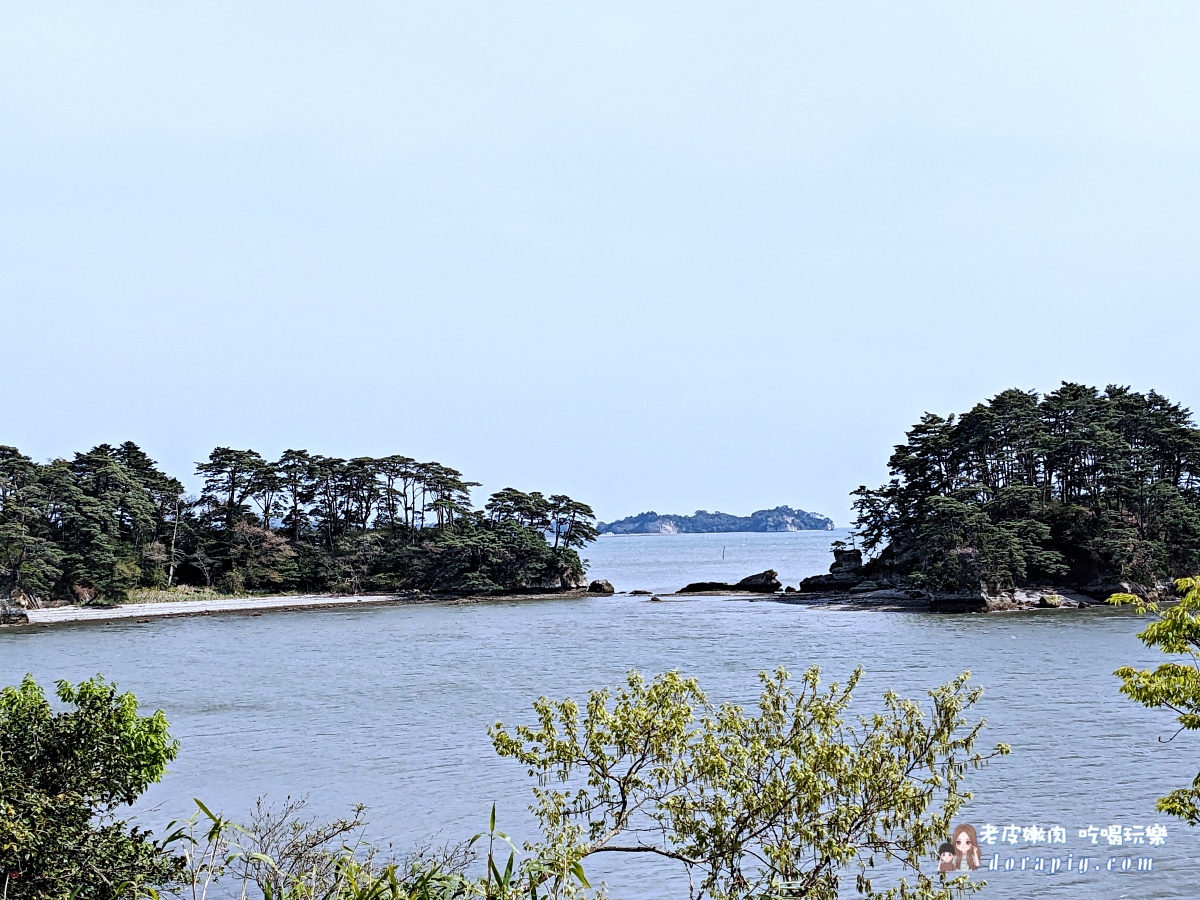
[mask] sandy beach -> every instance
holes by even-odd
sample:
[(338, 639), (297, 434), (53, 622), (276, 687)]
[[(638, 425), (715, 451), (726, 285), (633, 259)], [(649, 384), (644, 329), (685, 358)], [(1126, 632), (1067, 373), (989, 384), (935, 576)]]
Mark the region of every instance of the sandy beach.
[(441, 595), (412, 593), (377, 595), (288, 595), (268, 597), (251, 597), (210, 600), (199, 599), (170, 602), (129, 604), (106, 607), (65, 606), (25, 610), (28, 624), (39, 626), (107, 622), (193, 616), (231, 614), (256, 615), (265, 612), (293, 611), (367, 605), (398, 605), (424, 603), (458, 604), (505, 600), (564, 599), (583, 596), (583, 590), (545, 593), (481, 595)]

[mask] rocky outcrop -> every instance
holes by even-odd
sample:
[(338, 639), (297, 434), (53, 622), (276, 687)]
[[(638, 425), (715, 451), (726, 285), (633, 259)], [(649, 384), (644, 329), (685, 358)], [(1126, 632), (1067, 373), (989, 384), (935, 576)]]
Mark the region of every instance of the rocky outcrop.
[(1174, 597), (1173, 583), (1163, 581), (1150, 585), (1094, 579), (1086, 584), (1052, 584), (1014, 585), (982, 582), (978, 579), (961, 578), (954, 589), (934, 593), (923, 588), (918, 577), (905, 575), (897, 561), (912, 563), (911, 559), (899, 556), (890, 546), (874, 559), (864, 562), (859, 550), (835, 542), (833, 547), (834, 561), (828, 573), (803, 579), (796, 593), (787, 592), (779, 598), (784, 602), (849, 609), (921, 610), (943, 613), (983, 613), (1051, 609), (1072, 610), (1101, 605), (1114, 593), (1126, 593), (1159, 603)]
[(842, 572), (823, 575), (811, 576), (802, 580), (799, 586), (800, 593), (845, 592), (862, 583), (865, 579), (859, 574)]
[(26, 624), (28, 620), (26, 612), (22, 606), (11, 604), (4, 599), (0, 599), (0, 626), (5, 625), (15, 625)]
[(736, 590), (768, 593), (773, 593), (782, 589), (782, 585), (775, 570), (769, 569), (764, 572), (749, 576), (738, 582), (735, 586)]
[(547, 574), (527, 585), (527, 589), (542, 591), (571, 591), (584, 589), (588, 582), (584, 573), (575, 571), (559, 571), (561, 572)]
[[(1076, 566), (1060, 580), (1016, 584), (986, 580), (981, 574), (983, 568), (979, 550), (971, 547), (959, 547), (949, 551), (956, 563), (957, 583), (931, 593), (931, 609), (940, 612), (1001, 612), (1037, 609), (1080, 609), (1103, 604), (1115, 593), (1131, 594), (1148, 601), (1165, 602), (1175, 597), (1173, 581), (1164, 580), (1144, 584), (1121, 579), (1098, 568), (1096, 563)], [(903, 544), (893, 542), (856, 571), (851, 560), (847, 573), (891, 587), (909, 587), (921, 582), (922, 551), (910, 542)], [(838, 589), (830, 576), (819, 576), (810, 583), (811, 591), (826, 591)], [(835, 563), (830, 572), (843, 571), (835, 546)]]
[(749, 576), (734, 584), (719, 582), (699, 582), (690, 584), (680, 589), (677, 593), (708, 593), (733, 592), (774, 593), (782, 589), (782, 585), (775, 570), (767, 570), (763, 572)]
[(592, 594), (599, 594), (610, 595), (615, 593), (614, 586), (607, 580), (601, 579), (591, 581), (587, 588), (587, 593)]
[(680, 594), (691, 593), (709, 593), (734, 590), (730, 583), (715, 582), (697, 582), (686, 585), (676, 592)]
[(1076, 609), (1098, 604), (1115, 592), (1120, 591), (1146, 597), (1163, 596), (1162, 585), (1155, 589), (1127, 583), (1096, 585), (1093, 590), (1072, 590), (1061, 586), (1007, 587), (994, 584), (961, 584), (957, 591), (938, 593), (926, 592), (886, 564), (880, 565), (878, 559), (864, 564), (861, 551), (834, 544), (834, 563), (828, 574), (812, 576), (803, 580), (793, 601), (851, 608), (922, 609), (944, 613), (998, 612), (1038, 609)]
[(576, 590), (584, 588), (588, 582), (584, 572), (581, 571), (577, 572), (567, 572), (562, 574), (560, 578), (560, 587), (564, 590)]
[(862, 551), (856, 548), (847, 548), (841, 541), (833, 544), (834, 563), (830, 566), (828, 574), (811, 576), (802, 580), (799, 587), (801, 593), (845, 592), (859, 590), (865, 592), (879, 589), (880, 585), (876, 581), (867, 579), (863, 564)]
[(1098, 605), (1104, 602), (1065, 588), (1055, 587), (1033, 588), (1028, 587), (989, 591), (982, 587), (977, 593), (935, 594), (931, 597), (930, 608), (932, 612), (953, 613), (982, 612), (1008, 612), (1038, 609), (1075, 609)]
[(1176, 594), (1173, 581), (1163, 580), (1150, 585), (1129, 581), (1103, 581), (1097, 580), (1088, 583), (1079, 588), (1078, 593), (1094, 601), (1103, 602), (1109, 597), (1117, 593), (1131, 594), (1148, 601), (1159, 602), (1175, 599)]
[(835, 560), (828, 571), (832, 574), (851, 573), (858, 573), (863, 567), (862, 551), (856, 548), (839, 547), (835, 544), (833, 552)]
[(659, 534), (757, 532), (789, 532), (807, 530), (833, 530), (833, 521), (822, 515), (784, 506), (768, 510), (759, 510), (746, 517), (717, 512), (697, 511), (690, 516), (646, 512), (610, 523), (597, 523), (597, 530), (603, 534)]
[(851, 594), (854, 601), (874, 603), (885, 602), (914, 602), (923, 601), (928, 602), (929, 596), (926, 592), (916, 589), (885, 588), (868, 591), (856, 592)]

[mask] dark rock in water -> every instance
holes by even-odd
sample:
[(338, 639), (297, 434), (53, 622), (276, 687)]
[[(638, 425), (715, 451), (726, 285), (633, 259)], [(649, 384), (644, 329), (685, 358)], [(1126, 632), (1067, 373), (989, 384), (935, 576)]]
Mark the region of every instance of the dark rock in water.
[(587, 593), (594, 594), (614, 594), (615, 590), (612, 584), (608, 580), (601, 579), (592, 581), (587, 588)]
[(812, 576), (802, 580), (799, 587), (801, 593), (845, 592), (861, 588), (865, 592), (879, 589), (879, 584), (874, 581), (867, 581), (863, 572), (863, 562), (861, 549), (847, 548), (839, 543), (835, 543), (833, 551), (835, 560), (829, 569), (829, 574)]
[(964, 613), (987, 612), (988, 608), (986, 600), (982, 593), (977, 594), (938, 594), (933, 596), (930, 601), (930, 611), (937, 613)]
[(832, 574), (812, 576), (801, 581), (799, 588), (801, 593), (845, 592), (862, 583), (865, 579), (859, 575), (848, 573), (832, 573)]
[(784, 590), (785, 593), (791, 594), (796, 592), (796, 589), (789, 584)]
[(0, 599), (0, 625), (13, 625), (26, 624), (28, 619), (24, 608), (17, 605), (11, 605), (4, 600)]
[(735, 587), (739, 590), (767, 593), (773, 593), (780, 590), (782, 586), (776, 571), (771, 568), (763, 572), (749, 576), (739, 581)]
[(630, 595), (635, 596), (648, 596), (652, 594), (652, 592), (645, 590), (634, 590), (629, 592)]
[(732, 591), (736, 590), (732, 584), (721, 582), (698, 582), (691, 583), (680, 589), (676, 593), (700, 593), (715, 592)]
[(1079, 607), (1078, 601), (1073, 600), (1069, 600), (1061, 594), (1055, 593), (1048, 593), (1040, 596), (1038, 606), (1042, 608), (1064, 608)]
[(833, 574), (858, 572), (863, 566), (862, 552), (858, 549), (853, 548), (849, 549), (833, 549), (835, 561), (830, 567), (829, 572)]
[(772, 593), (779, 591), (782, 585), (775, 570), (767, 570), (763, 572), (749, 576), (734, 584), (718, 582), (699, 582), (690, 584), (680, 589), (677, 593), (701, 593), (730, 591), (739, 592)]

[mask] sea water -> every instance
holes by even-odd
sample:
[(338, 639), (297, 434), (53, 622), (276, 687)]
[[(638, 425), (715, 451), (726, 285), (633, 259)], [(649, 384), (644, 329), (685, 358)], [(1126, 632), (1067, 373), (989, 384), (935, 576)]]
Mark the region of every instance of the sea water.
[[(647, 596), (621, 596), (458, 605), (358, 608), (0, 631), (0, 684), (13, 684), (28, 671), (44, 684), (101, 673), (137, 695), (146, 710), (164, 708), (183, 749), (168, 774), (137, 806), (140, 821), (157, 828), (194, 810), (193, 796), (234, 818), (246, 818), (255, 798), (308, 795), (313, 813), (333, 817), (360, 801), (370, 806), (368, 836), (401, 852), (419, 845), (456, 842), (484, 830), (494, 801), (500, 827), (520, 842), (534, 834), (529, 780), (520, 765), (495, 757), (485, 730), (491, 723), (531, 722), (530, 703), (538, 696), (582, 698), (590, 688), (619, 684), (631, 667), (651, 674), (674, 668), (697, 677), (713, 699), (753, 703), (759, 671), (784, 665), (794, 673), (819, 664), (826, 678), (843, 680), (858, 665), (867, 671), (856, 695), (858, 708), (872, 709), (887, 688), (914, 698), (966, 669), (986, 693), (976, 712), (988, 720), (981, 744), (1010, 743), (1013, 752), (967, 779), (976, 796), (959, 817), (996, 841), (982, 849), (1000, 862), (981, 897), (1195, 899), (1200, 841), (1196, 832), (1153, 810), (1155, 797), (1190, 782), (1200, 767), (1200, 736), (1175, 733), (1170, 713), (1145, 709), (1120, 695), (1113, 670), (1122, 664), (1155, 665), (1160, 659), (1135, 639), (1145, 620), (1116, 609), (959, 616), (826, 610), (715, 597), (651, 601)], [(734, 580), (773, 567), (787, 584), (826, 569), (829, 544), (845, 532), (604, 537), (586, 551), (593, 577), (609, 578), (619, 590), (670, 591), (692, 580)], [(625, 855), (587, 860), (592, 882), (606, 881), (615, 897), (663, 900), (687, 896), (686, 876), (672, 863)], [(1026, 840), (1024, 829), (1044, 829), (1063, 828), (1066, 843)], [(1122, 870), (1126, 860), (1151, 858), (1152, 871)], [(1142, 843), (1109, 844), (1112, 826)], [(1165, 827), (1163, 842), (1150, 844), (1147, 828)]]

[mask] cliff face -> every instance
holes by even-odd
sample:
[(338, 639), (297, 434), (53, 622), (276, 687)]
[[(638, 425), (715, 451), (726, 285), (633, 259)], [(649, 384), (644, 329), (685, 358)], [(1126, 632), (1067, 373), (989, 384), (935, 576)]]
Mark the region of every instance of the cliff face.
[(701, 510), (690, 516), (685, 516), (647, 512), (610, 523), (598, 523), (597, 528), (601, 534), (664, 534), (689, 533), (764, 532), (786, 532), (806, 530), (832, 530), (835, 524), (825, 516), (783, 506), (768, 510), (761, 510), (744, 517), (718, 512), (711, 513)]

